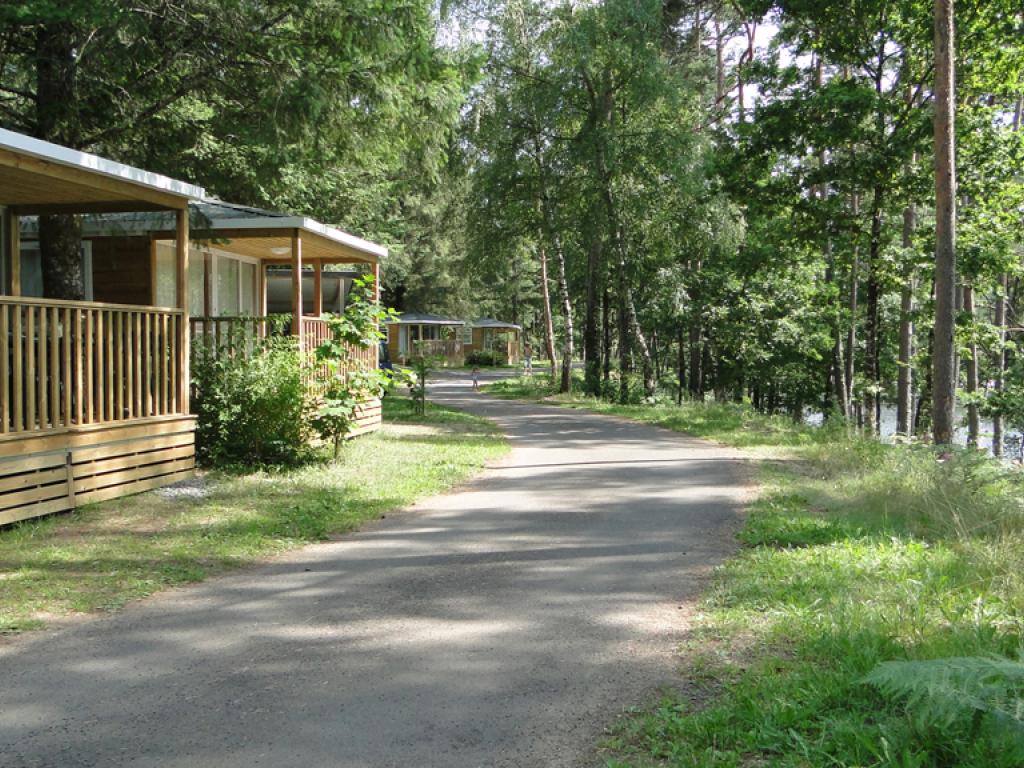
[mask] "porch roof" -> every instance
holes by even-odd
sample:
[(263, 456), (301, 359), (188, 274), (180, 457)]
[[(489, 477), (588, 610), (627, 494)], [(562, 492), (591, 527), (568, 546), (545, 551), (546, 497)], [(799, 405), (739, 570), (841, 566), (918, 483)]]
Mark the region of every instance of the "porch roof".
[(487, 328), (500, 329), (521, 330), (521, 326), (516, 324), (505, 322), (490, 318), (480, 318), (472, 323), (473, 328)]
[(0, 128), (0, 205), (9, 206), (15, 214), (20, 216), (44, 213), (75, 213), (183, 209), (190, 199), (201, 199), (206, 193), (201, 187)]
[(391, 324), (406, 325), (439, 325), (464, 326), (465, 322), (458, 319), (425, 313), (401, 313), (397, 319), (386, 321)]
[[(292, 234), (300, 233), (302, 237), (303, 261), (318, 260), (324, 263), (377, 263), (387, 255), (387, 248), (304, 216), (295, 216), (209, 198), (190, 204), (192, 239), (209, 241), (213, 244), (241, 255), (257, 258), (266, 263), (288, 264), (290, 260)], [(173, 219), (166, 212), (98, 214), (83, 219), (83, 236), (87, 238), (111, 236), (144, 235), (173, 238)], [(31, 234), (34, 224), (28, 221), (22, 231)]]

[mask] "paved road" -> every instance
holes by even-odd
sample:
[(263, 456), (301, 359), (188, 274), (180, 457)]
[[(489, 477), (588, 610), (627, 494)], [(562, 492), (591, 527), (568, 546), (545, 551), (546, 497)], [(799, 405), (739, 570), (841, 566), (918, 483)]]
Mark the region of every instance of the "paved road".
[(555, 768), (595, 763), (594, 743), (623, 707), (646, 702), (657, 687), (673, 683), (673, 647), (685, 629), (685, 602), (695, 596), (703, 576), (728, 553), (743, 491), (741, 459), (735, 452), (643, 426), (563, 409), (490, 400), (451, 380), (435, 390), (436, 397), (495, 419), (512, 436), (512, 454), (457, 492), (436, 497), (339, 541), (312, 546), (254, 569), (158, 597), (111, 617), (20, 640), (0, 651), (0, 765), (4, 768), (102, 766), (330, 768), (475, 768), (485, 766)]

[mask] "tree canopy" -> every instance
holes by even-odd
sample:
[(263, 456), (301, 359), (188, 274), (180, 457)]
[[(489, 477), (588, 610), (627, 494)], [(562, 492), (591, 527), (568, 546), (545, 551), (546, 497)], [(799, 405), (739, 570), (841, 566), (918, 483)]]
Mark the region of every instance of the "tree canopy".
[(1021, 428), (1020, 367), (1016, 352), (1022, 252), (1024, 16), (1015, 0), (961, 0), (955, 5), (953, 52), (957, 239), (952, 308), (937, 315), (935, 253), (946, 226), (936, 227), (935, 143), (938, 54), (934, 4), (920, 0), (866, 0), (852, 4), (803, 0), (603, 0), (597, 3), (473, 0), (435, 5), (416, 0), (226, 0), (61, 1), (23, 0), (0, 7), (0, 125), (200, 182), (226, 199), (309, 213), (390, 245), (392, 255), (384, 275), (385, 297), (400, 309), (498, 317), (524, 324), (533, 343), (562, 364), (561, 387), (572, 387), (571, 360), (585, 359), (587, 393), (619, 399), (691, 398), (746, 399), (762, 410), (839, 419), (866, 432), (927, 436), (935, 393), (936, 319), (955, 318), (954, 370), (969, 441), (978, 443), (987, 416), (998, 452), (1007, 425)]

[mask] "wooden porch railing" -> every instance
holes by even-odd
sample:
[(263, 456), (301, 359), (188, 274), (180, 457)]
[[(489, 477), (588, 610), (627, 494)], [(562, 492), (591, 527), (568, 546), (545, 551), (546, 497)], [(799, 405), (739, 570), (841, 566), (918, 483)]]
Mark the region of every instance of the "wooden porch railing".
[(191, 337), (194, 345), (205, 344), (207, 349), (217, 355), (226, 353), (248, 355), (252, 353), (256, 341), (265, 337), (274, 325), (269, 318), (246, 316), (218, 316), (216, 317), (193, 317), (189, 319)]
[(438, 357), (443, 357), (450, 362), (463, 357), (463, 346), (461, 342), (457, 340), (418, 340), (413, 342), (413, 346), (417, 353), (427, 356)]
[[(190, 323), (194, 343), (206, 342), (214, 354), (239, 354), (246, 356), (252, 353), (255, 341), (277, 331), (285, 335), (289, 330), (290, 316), (277, 315), (268, 317), (230, 316), (203, 318), (191, 318)], [(319, 318), (302, 317), (302, 332), (305, 351), (310, 353), (330, 338), (330, 329), (327, 322)], [(348, 370), (371, 370), (377, 366), (377, 350), (373, 347), (364, 348), (352, 346), (349, 351), (349, 359), (353, 362)]]
[(176, 309), (2, 296), (0, 300), (0, 434), (47, 432), (74, 426), (112, 423), (145, 417), (182, 414), (179, 351), (182, 312)]
[(448, 357), (461, 353), (461, 344), (456, 340), (418, 340), (413, 343), (422, 354), (435, 355)]
[(302, 333), (305, 350), (306, 349), (312, 352), (331, 337), (330, 330), (328, 323), (320, 318), (312, 317), (302, 317)]

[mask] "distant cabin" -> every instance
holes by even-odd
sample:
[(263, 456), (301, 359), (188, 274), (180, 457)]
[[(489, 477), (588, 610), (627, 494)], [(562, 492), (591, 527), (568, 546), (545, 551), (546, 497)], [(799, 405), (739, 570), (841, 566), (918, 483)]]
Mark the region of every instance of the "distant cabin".
[(466, 324), (463, 320), (431, 314), (430, 313), (400, 313), (398, 318), (388, 322), (388, 351), (391, 360), (403, 364), (418, 355), (426, 355), (441, 361), (446, 366), (460, 366), (464, 359), (462, 331)]
[(506, 364), (518, 364), (521, 359), (521, 326), (491, 318), (481, 318), (471, 324), (469, 340), (463, 348), (466, 355), (479, 351), (496, 353)]

